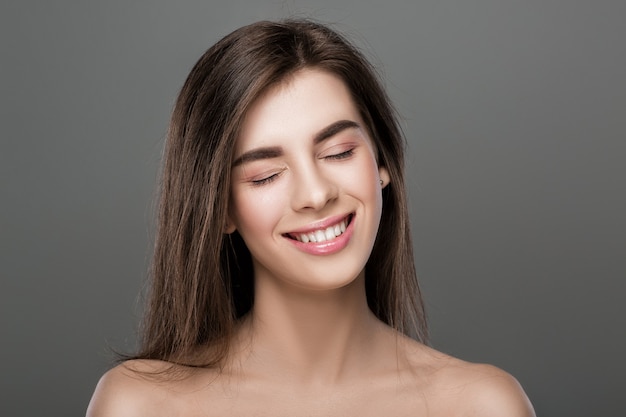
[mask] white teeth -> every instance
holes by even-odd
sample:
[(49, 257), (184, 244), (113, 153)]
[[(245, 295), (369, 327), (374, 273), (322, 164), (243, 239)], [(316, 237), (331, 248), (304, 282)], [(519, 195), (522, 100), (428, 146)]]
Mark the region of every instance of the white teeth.
[(300, 234), (295, 236), (298, 241), (305, 243), (313, 243), (322, 242), (326, 241), (331, 240), (339, 236), (346, 231), (346, 220), (342, 220), (341, 222), (333, 226), (323, 229), (317, 230), (313, 232), (305, 234)]

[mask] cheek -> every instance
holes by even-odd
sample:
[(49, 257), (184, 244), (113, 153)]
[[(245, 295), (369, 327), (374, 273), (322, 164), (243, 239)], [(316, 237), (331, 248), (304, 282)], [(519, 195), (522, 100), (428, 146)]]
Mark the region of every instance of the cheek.
[(345, 185), (351, 189), (356, 191), (365, 200), (376, 198), (376, 196), (380, 194), (380, 185), (379, 181), (378, 168), (374, 159), (362, 158), (350, 171), (342, 176)]
[(267, 187), (261, 187), (258, 189), (251, 189), (243, 190), (235, 194), (232, 199), (233, 203), (234, 222), (240, 234), (246, 239), (247, 236), (252, 237), (254, 234), (271, 232), (273, 228), (279, 219), (282, 211), (280, 208), (282, 204), (281, 193), (275, 192)]

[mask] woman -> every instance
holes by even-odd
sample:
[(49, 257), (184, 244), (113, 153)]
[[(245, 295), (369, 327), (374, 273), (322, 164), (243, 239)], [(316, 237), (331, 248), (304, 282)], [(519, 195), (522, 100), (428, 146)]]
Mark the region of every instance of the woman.
[(492, 366), (469, 364), (428, 348), (425, 316), (413, 264), (403, 172), (403, 141), (387, 97), (363, 56), (339, 35), (321, 24), (293, 19), (279, 23), (261, 22), (236, 30), (208, 50), (191, 71), (174, 108), (165, 156), (158, 232), (152, 274), (152, 286), (140, 353), (105, 374), (99, 383), (88, 410), (88, 416), (179, 416), (324, 415), (533, 416), (532, 406), (513, 377)]

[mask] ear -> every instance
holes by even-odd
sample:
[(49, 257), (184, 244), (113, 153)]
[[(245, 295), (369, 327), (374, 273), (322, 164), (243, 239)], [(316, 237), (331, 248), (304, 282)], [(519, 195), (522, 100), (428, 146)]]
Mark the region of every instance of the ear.
[(382, 166), (378, 167), (379, 173), (379, 177), (381, 182), (382, 180), (381, 187), (381, 188), (385, 188), (389, 183), (390, 181), (390, 177), (388, 172), (386, 168)]
[(236, 225), (235, 224), (230, 217), (229, 215), (226, 220), (226, 223), (224, 228), (224, 232), (225, 234), (229, 234), (233, 233), (236, 229)]

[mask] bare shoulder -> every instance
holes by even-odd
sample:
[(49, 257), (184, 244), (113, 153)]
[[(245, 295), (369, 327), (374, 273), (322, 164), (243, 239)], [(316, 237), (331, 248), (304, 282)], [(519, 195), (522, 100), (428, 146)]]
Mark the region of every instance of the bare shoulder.
[(169, 367), (166, 363), (158, 361), (134, 360), (123, 363), (108, 371), (102, 376), (97, 385), (87, 410), (87, 417), (107, 417), (111, 416), (120, 417), (161, 416), (165, 409), (161, 407), (167, 398), (163, 394), (167, 391), (155, 378), (148, 375), (156, 375)]
[(442, 403), (441, 409), (445, 409), (445, 415), (451, 416), (476, 417), (506, 416), (511, 417), (536, 417), (532, 405), (520, 384), (513, 376), (503, 370), (491, 365), (470, 363), (442, 353), (422, 345), (420, 348), (412, 351), (413, 361), (423, 374), (429, 375), (426, 385), (430, 388), (431, 398), (434, 404)]
[(463, 415), (468, 417), (475, 416), (488, 417), (492, 416), (527, 417), (535, 417), (533, 408), (525, 392), (517, 380), (510, 374), (492, 365), (480, 364), (473, 364), (460, 361), (458, 368), (451, 372), (456, 381), (449, 382), (459, 384), (463, 387), (460, 396), (460, 400), (465, 406)]

